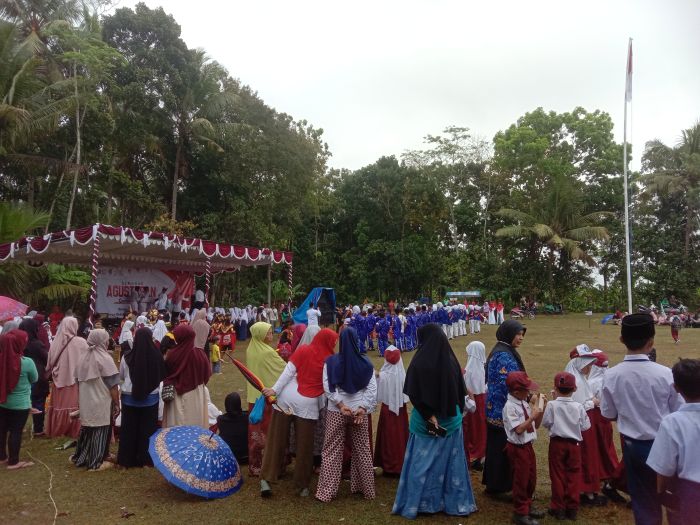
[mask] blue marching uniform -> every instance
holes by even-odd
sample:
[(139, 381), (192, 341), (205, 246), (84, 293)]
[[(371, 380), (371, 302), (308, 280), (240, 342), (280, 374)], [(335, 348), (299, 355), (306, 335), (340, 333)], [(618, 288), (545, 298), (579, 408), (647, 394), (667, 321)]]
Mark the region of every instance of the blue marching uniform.
[(369, 350), (374, 350), (374, 345), (372, 337), (372, 333), (375, 329), (375, 327), (378, 321), (378, 319), (373, 313), (368, 315), (365, 319), (366, 326), (367, 340)]
[(406, 334), (404, 337), (405, 343), (405, 351), (411, 351), (416, 348), (416, 317), (412, 314), (407, 315)]
[(356, 330), (359, 337), (359, 349), (362, 354), (366, 354), (366, 338), (367, 340), (366, 323), (365, 318), (360, 314), (355, 314), (352, 318), (350, 324)]
[(375, 325), (375, 329), (377, 333), (379, 355), (383, 357), (386, 349), (389, 345), (388, 337), (390, 329), (390, 320), (387, 320), (387, 318), (380, 318)]
[(404, 345), (402, 325), (399, 315), (394, 315), (392, 319), (392, 323), (394, 338), (394, 344), (399, 350), (404, 351)]

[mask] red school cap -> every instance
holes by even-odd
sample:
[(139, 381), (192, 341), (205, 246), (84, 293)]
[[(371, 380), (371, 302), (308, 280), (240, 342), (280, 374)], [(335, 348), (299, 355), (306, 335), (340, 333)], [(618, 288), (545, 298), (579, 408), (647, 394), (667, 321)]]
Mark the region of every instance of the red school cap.
[(539, 389), (539, 386), (529, 378), (525, 372), (519, 371), (514, 372), (510, 372), (506, 379), (506, 385), (509, 391), (524, 390), (534, 391)]

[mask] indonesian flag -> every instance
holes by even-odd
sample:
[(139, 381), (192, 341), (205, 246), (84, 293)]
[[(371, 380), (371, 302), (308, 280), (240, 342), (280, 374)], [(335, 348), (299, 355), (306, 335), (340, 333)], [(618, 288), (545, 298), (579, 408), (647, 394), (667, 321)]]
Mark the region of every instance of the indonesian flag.
[(632, 84), (633, 64), (633, 60), (632, 39), (630, 38), (629, 40), (628, 55), (626, 73), (626, 85), (625, 102), (631, 102), (632, 98)]

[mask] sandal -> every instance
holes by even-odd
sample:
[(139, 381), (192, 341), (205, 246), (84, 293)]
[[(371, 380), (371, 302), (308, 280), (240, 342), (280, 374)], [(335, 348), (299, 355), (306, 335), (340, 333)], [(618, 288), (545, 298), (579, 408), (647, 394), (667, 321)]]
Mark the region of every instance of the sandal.
[(29, 461), (21, 461), (14, 465), (10, 465), (6, 466), (7, 470), (16, 470), (24, 468), (33, 466), (34, 464), (33, 462)]

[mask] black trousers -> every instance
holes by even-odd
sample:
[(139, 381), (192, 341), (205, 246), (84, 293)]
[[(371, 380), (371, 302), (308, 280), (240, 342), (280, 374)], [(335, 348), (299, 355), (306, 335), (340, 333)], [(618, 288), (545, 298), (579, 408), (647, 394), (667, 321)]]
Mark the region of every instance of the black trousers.
[(29, 409), (16, 410), (0, 407), (0, 461), (8, 460), (8, 465), (14, 465), (18, 463), (19, 459), (19, 453), (21, 446), (22, 432), (28, 417)]
[(117, 464), (126, 467), (138, 467), (149, 466), (153, 464), (148, 452), (149, 438), (157, 429), (158, 403), (148, 407), (134, 407), (121, 403), (121, 426), (119, 434), (119, 446), (117, 458)]
[(506, 433), (504, 428), (487, 423), (487, 442), (483, 476), (483, 483), (486, 487), (486, 491), (490, 493), (500, 493), (509, 492), (512, 488), (512, 473), (509, 459), (505, 451), (507, 440)]

